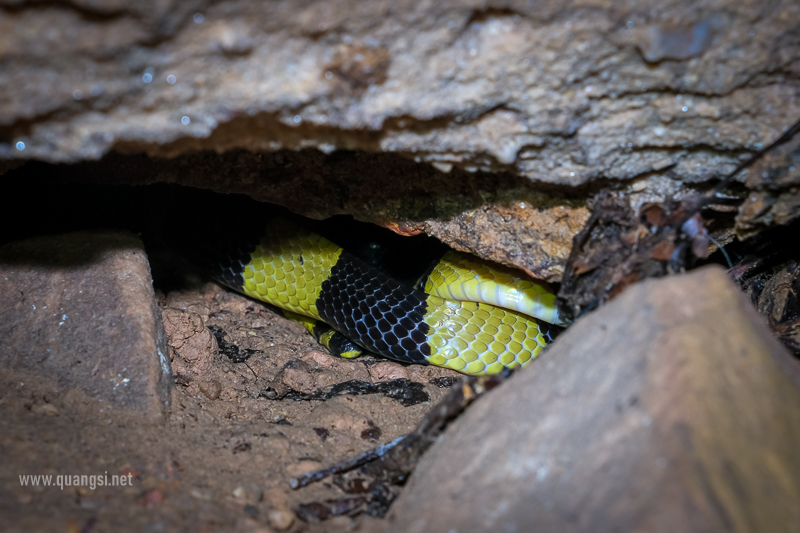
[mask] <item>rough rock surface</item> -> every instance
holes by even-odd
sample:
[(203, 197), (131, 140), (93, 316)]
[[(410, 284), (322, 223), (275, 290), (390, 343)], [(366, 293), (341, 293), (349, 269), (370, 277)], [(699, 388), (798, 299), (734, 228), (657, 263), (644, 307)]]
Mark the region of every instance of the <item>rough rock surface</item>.
[(575, 185), (599, 177), (626, 179), (673, 167), (683, 179), (703, 181), (718, 175), (744, 151), (776, 135), (800, 113), (796, 90), (800, 6), (792, 0), (774, 2), (706, 0), (690, 4), (649, 1), (617, 4), (538, 1), (361, 2), (350, 0), (297, 3), (287, 0), (265, 3), (242, 0), (218, 4), (208, 1), (93, 2), (33, 4), (4, 0), (0, 119), (4, 132), (0, 157), (72, 161), (99, 156), (113, 148), (145, 149), (152, 154), (173, 155), (202, 147), (221, 150), (239, 147), (272, 150), (282, 147), (352, 148), (413, 154), (446, 170), (453, 166), (512, 170), (540, 181)]
[(638, 284), (598, 311), (583, 318), (555, 342), (550, 351), (472, 408), (452, 426), (423, 459), (394, 512), (393, 532), (450, 531), (530, 531), (625, 531), (800, 531), (800, 459), (795, 450), (800, 438), (800, 369), (720, 268), (713, 267), (689, 275)]
[(785, 225), (800, 216), (800, 138), (796, 137), (788, 143), (778, 147), (768, 154), (751, 169), (745, 183), (751, 193), (739, 210), (736, 222), (737, 232), (742, 239), (756, 234), (762, 229), (776, 224)]
[[(108, 232), (77, 232), (66, 234), (34, 238), (0, 246), (0, 338), (3, 342), (0, 358), (0, 367), (17, 372), (30, 372), (53, 379), (58, 388), (77, 388), (94, 399), (138, 412), (152, 418), (160, 418), (169, 409), (172, 378), (164, 330), (154, 296), (149, 266), (140, 240), (131, 234)], [(36, 405), (48, 405), (47, 400), (40, 399)]]
[[(771, 2), (706, 0), (691, 3), (650, 0), (616, 3), (540, 0), (411, 2), (340, 0), (326, 2), (180, 1), (35, 3), (1, 0), (0, 5), (0, 169), (12, 168), (17, 158), (72, 162), (98, 158), (111, 151), (171, 157), (201, 150), (219, 152), (242, 148), (258, 152), (248, 156), (261, 172), (238, 176), (233, 186), (212, 182), (222, 192), (244, 189), (257, 196), (264, 181), (290, 179), (285, 173), (257, 164), (263, 152), (313, 148), (330, 155), (336, 149), (392, 154), (432, 165), (444, 174), (436, 179), (471, 190), (472, 199), (448, 206), (438, 202), (426, 213), (402, 195), (403, 209), (354, 201), (362, 194), (351, 186), (319, 198), (340, 200), (343, 205), (328, 208), (372, 221), (385, 218), (438, 236), (453, 246), (499, 262), (516, 265), (543, 279), (558, 280), (569, 240), (586, 216), (582, 201), (570, 206), (569, 198), (583, 200), (591, 188), (611, 183), (628, 189), (634, 204), (699, 190), (780, 133), (800, 115), (797, 95), (800, 6), (793, 0)], [(539, 189), (548, 184), (562, 187), (556, 196), (530, 194), (491, 195), (499, 189), (477, 187), (465, 174), (478, 171), (505, 172)], [(796, 214), (796, 192), (785, 195), (763, 222), (772, 223)], [(390, 165), (360, 168), (372, 194), (383, 188)], [(299, 197), (269, 196), (274, 203), (299, 203)], [(294, 168), (315, 160), (301, 157)], [(501, 220), (511, 226), (500, 232)]]
[[(351, 214), (358, 219), (386, 226), (401, 234), (411, 234), (422, 231), (459, 250), (473, 253), (487, 259), (524, 269), (537, 278), (558, 280), (569, 252), (572, 238), (584, 225), (589, 215), (583, 198), (539, 189), (526, 179), (508, 174), (472, 173), (456, 169), (445, 175), (429, 165), (419, 164), (395, 155), (355, 152), (326, 155), (316, 150), (287, 151), (253, 154), (239, 150), (220, 155), (209, 152), (180, 156), (169, 161), (138, 156), (111, 156), (100, 162), (57, 167), (56, 175), (71, 182), (138, 184), (172, 183), (230, 193), (242, 193), (264, 202), (282, 204), (294, 212), (321, 219), (340, 214)], [(11, 179), (22, 179), (28, 169), (23, 168)], [(176, 193), (173, 201), (182, 202)]]

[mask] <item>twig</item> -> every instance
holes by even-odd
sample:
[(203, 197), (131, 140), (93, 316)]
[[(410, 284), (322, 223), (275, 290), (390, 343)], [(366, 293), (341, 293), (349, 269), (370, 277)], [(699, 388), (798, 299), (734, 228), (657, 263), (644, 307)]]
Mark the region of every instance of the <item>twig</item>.
[(344, 460), (330, 467), (321, 469), (298, 476), (290, 479), (290, 486), (294, 489), (303, 487), (311, 483), (325, 478), (340, 472), (347, 471), (372, 461), (382, 456), (395, 446), (401, 442), (407, 436), (401, 436), (390, 442), (372, 449), (359, 455)]

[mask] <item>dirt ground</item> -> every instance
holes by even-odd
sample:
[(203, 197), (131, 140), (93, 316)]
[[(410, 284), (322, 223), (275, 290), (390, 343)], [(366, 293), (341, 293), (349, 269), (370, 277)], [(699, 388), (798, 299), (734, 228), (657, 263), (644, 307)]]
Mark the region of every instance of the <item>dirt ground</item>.
[[(118, 530), (167, 531), (353, 531), (380, 527), (380, 520), (369, 516), (339, 517), (322, 523), (301, 521), (293, 511), (298, 504), (343, 496), (339, 489), (324, 481), (293, 492), (289, 485), (290, 477), (328, 465), (408, 433), (455, 380), (457, 373), (434, 367), (405, 366), (365, 356), (351, 361), (332, 357), (300, 326), (258, 303), (209, 283), (191, 291), (156, 292), (169, 336), (174, 376), (171, 411), (163, 424), (147, 422), (120, 409), (104, 406), (75, 389), (64, 389), (28, 373), (10, 372), (0, 377), (0, 452), (5, 459), (0, 465), (0, 528), (4, 531), (44, 530), (78, 532)], [(371, 383), (404, 378), (420, 384), (414, 394), (394, 399), (384, 394), (336, 395), (326, 400), (303, 400), (289, 397), (269, 399), (287, 388), (308, 393), (354, 379)], [(22, 475), (58, 475), (87, 474), (130, 477), (131, 486), (23, 486), (18, 476)]]
[[(150, 421), (33, 372), (11, 368), (0, 374), (0, 515), (0, 531), (48, 531), (95, 532), (117, 530), (214, 532), (219, 531), (381, 531), (387, 523), (371, 516), (339, 517), (323, 522), (305, 521), (296, 512), (301, 504), (346, 496), (331, 482), (323, 481), (295, 491), (290, 488), (289, 479), (363, 452), (409, 433), (460, 376), (457, 372), (435, 367), (405, 366), (369, 356), (348, 360), (332, 357), (300, 326), (268, 307), (181, 270), (180, 263), (144, 238), (155, 282), (155, 293), (169, 340), (174, 383), (170, 411), (163, 422)], [(20, 226), (20, 239), (58, 227), (60, 232), (71, 230), (65, 220), (80, 227), (80, 214), (98, 218), (97, 205), (122, 219), (121, 201), (110, 202), (107, 189), (79, 191), (72, 197), (56, 193), (47, 201), (39, 194), (40, 225)], [(750, 298), (769, 301), (768, 314), (796, 340), (796, 314), (783, 312), (796, 308), (796, 262), (773, 281), (769, 268)], [(59, 477), (78, 474), (131, 480), (124, 486), (94, 486), (82, 481), (55, 486)], [(374, 387), (373, 394), (346, 394), (351, 379), (370, 384), (393, 383), (393, 387)], [(20, 476), (52, 476), (51, 486), (24, 484)], [(785, 247), (797, 230), (790, 227), (774, 246)], [(117, 192), (117, 199), (134, 196), (129, 190)]]

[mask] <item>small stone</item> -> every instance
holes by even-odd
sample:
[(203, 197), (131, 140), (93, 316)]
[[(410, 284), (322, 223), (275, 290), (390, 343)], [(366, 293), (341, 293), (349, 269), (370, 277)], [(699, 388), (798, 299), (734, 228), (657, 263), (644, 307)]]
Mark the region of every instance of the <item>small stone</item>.
[(219, 398), (222, 388), (221, 383), (217, 380), (212, 380), (210, 381), (201, 381), (198, 385), (200, 390), (208, 399), (212, 400), (216, 400)]
[(255, 506), (250, 504), (246, 504), (243, 509), (245, 513), (249, 516), (254, 517), (258, 516), (259, 512), (258, 508)]
[(337, 360), (336, 370), (348, 376), (348, 379), (360, 381), (370, 381), (370, 375), (363, 363), (359, 362), (357, 363), (350, 360)]
[(240, 22), (225, 22), (221, 21), (212, 26), (211, 34), (218, 48), (226, 54), (244, 54), (249, 52), (255, 45), (256, 41), (246, 34), (250, 31), (250, 27)]
[(263, 499), (263, 490), (257, 485), (253, 483), (246, 483), (235, 488), (232, 494), (236, 500), (249, 504), (255, 504), (259, 502)]
[(389, 381), (397, 379), (409, 379), (409, 373), (405, 368), (398, 364), (390, 362), (381, 362), (369, 367), (369, 373), (373, 380), (378, 381)]
[(326, 524), (330, 526), (330, 530), (349, 531), (353, 531), (357, 524), (351, 517), (347, 516), (336, 516), (327, 520)]
[(313, 393), (317, 388), (315, 379), (306, 363), (298, 360), (292, 365), (282, 370), (282, 383), (291, 389), (299, 392), (308, 393)]
[(322, 464), (320, 462), (311, 460), (306, 460), (291, 464), (286, 467), (286, 473), (292, 477), (296, 477), (322, 468)]
[(189, 493), (194, 498), (206, 501), (210, 501), (214, 498), (210, 490), (206, 489), (192, 488)]
[(328, 368), (333, 366), (337, 363), (337, 359), (329, 354), (323, 352), (318, 350), (311, 350), (302, 356), (301, 359), (305, 361), (310, 363), (314, 363), (320, 367), (324, 368)]
[(265, 492), (265, 500), (270, 507), (277, 508), (289, 508), (289, 500), (288, 496), (286, 492), (276, 487), (272, 487)]
[(165, 497), (162, 491), (158, 489), (150, 489), (143, 494), (140, 498), (140, 504), (144, 507), (150, 509), (155, 508), (159, 506), (163, 503)]
[(55, 405), (48, 403), (38, 404), (31, 406), (31, 412), (41, 415), (55, 417), (59, 416), (59, 410)]
[(267, 514), (267, 520), (270, 526), (279, 531), (286, 531), (295, 523), (295, 516), (293, 512), (286, 508), (271, 509)]
[(182, 309), (172, 308), (164, 308), (161, 313), (170, 348), (182, 359), (173, 363), (176, 372), (184, 373), (191, 372), (200, 376), (213, 366), (214, 358), (218, 352), (216, 339), (205, 326), (202, 318), (199, 314)]

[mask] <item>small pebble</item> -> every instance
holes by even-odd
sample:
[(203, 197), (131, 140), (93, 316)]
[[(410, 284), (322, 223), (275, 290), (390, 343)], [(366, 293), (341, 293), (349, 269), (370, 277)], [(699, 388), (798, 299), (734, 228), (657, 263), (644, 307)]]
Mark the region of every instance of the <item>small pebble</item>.
[(324, 368), (328, 368), (334, 366), (337, 362), (337, 358), (318, 350), (311, 350), (302, 356), (301, 359), (307, 362), (312, 362), (320, 367)]
[(288, 496), (286, 492), (276, 487), (268, 489), (265, 493), (264, 498), (269, 507), (276, 508), (289, 508), (289, 500)]
[(159, 506), (163, 503), (164, 499), (164, 493), (157, 489), (151, 489), (144, 493), (140, 498), (140, 504), (144, 507), (151, 509)]
[(200, 500), (209, 501), (213, 500), (213, 496), (209, 490), (204, 489), (192, 488), (190, 491), (190, 495), (195, 498)]
[(293, 512), (285, 508), (277, 508), (279, 509), (274, 509), (268, 512), (267, 519), (269, 525), (278, 531), (284, 531), (289, 529), (294, 524), (295, 516)]
[(242, 502), (249, 504), (254, 504), (260, 502), (263, 497), (263, 490), (257, 485), (253, 483), (249, 483), (244, 485), (238, 486), (234, 489), (233, 494), (234, 498)]
[(254, 517), (258, 516), (259, 513), (258, 508), (252, 505), (249, 504), (244, 506), (244, 512), (249, 516)]
[(42, 415), (54, 417), (59, 416), (59, 411), (57, 407), (52, 404), (47, 403), (43, 404), (38, 404), (31, 407), (31, 412)]
[(213, 380), (211, 381), (201, 381), (198, 386), (200, 390), (205, 396), (211, 400), (216, 400), (219, 398), (222, 388), (221, 383), (217, 380)]
[(385, 362), (381, 362), (369, 368), (370, 376), (377, 381), (388, 381), (398, 379), (409, 379), (409, 373), (405, 368), (395, 363)]
[(296, 463), (291, 464), (286, 467), (286, 471), (288, 475), (292, 477), (296, 477), (322, 468), (322, 464), (319, 462), (311, 460), (304, 460)]
[(313, 374), (305, 369), (309, 365), (304, 365), (305, 368), (287, 368), (282, 371), (282, 382), (288, 387), (296, 391), (304, 393), (313, 393), (317, 387)]
[(347, 516), (337, 516), (330, 519), (325, 523), (330, 524), (331, 530), (350, 531), (354, 531), (356, 523), (353, 520), (353, 519)]

